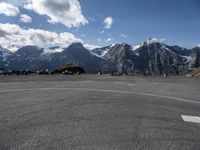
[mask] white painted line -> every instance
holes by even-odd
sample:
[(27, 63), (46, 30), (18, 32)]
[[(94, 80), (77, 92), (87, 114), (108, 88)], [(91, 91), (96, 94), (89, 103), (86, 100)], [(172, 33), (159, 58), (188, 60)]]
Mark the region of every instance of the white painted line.
[(199, 123), (200, 125), (200, 117), (194, 116), (192, 116), (182, 115), (182, 119), (186, 122)]
[(113, 90), (98, 89), (82, 88), (68, 88), (60, 87), (57, 87), (53, 88), (38, 88), (22, 89), (14, 89), (0, 90), (0, 92), (12, 92), (29, 91), (40, 91), (57, 90), (72, 90), (85, 91), (89, 91), (106, 92), (117, 93), (126, 94), (130, 94), (146, 96), (155, 97), (161, 98), (174, 100), (177, 101), (185, 102), (189, 103), (200, 104), (200, 101), (195, 101), (181, 98), (165, 96), (161, 95), (154, 94), (148, 93), (144, 93), (131, 91), (127, 91)]

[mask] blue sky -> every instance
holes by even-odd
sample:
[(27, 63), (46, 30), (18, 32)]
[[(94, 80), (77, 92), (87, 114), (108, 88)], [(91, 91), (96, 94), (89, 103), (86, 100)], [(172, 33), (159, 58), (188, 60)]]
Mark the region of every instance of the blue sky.
[[(20, 2), (17, 0), (3, 1), (0, 2), (5, 2), (19, 8), (20, 14), (14, 16), (6, 15), (0, 12), (0, 23), (3, 24), (10, 23), (8, 24), (16, 25), (25, 30), (32, 29), (40, 29), (46, 31), (54, 32), (59, 34), (65, 32), (73, 34), (75, 37), (75, 41), (78, 39), (82, 41), (86, 44), (104, 46), (114, 43), (119, 43), (126, 42), (133, 45), (144, 41), (145, 39), (150, 38), (164, 39), (166, 43), (181, 45), (187, 47), (193, 47), (200, 44), (200, 0), (122, 0), (58, 0), (59, 5), (53, 2), (50, 4), (46, 4), (53, 0), (42, 0), (43, 4), (37, 4), (40, 2), (33, 2), (38, 0), (27, 1), (25, 0)], [(53, 14), (54, 13), (59, 15), (59, 7), (62, 2), (64, 3), (62, 8), (67, 15), (63, 17), (66, 20), (72, 17), (73, 19), (68, 22), (63, 23), (63, 19)], [(32, 21), (28, 23), (26, 22), (20, 21), (21, 14), (25, 14), (32, 18)], [(70, 7), (74, 5), (78, 8), (80, 5), (81, 10), (77, 9), (77, 11), (68, 14), (68, 2)], [(29, 4), (33, 7), (42, 6), (36, 10), (24, 8), (24, 5), (28, 5)], [(51, 8), (44, 11), (42, 5), (52, 6)], [(104, 23), (104, 20), (108, 17), (112, 18), (111, 22)], [(105, 23), (110, 24), (109, 28), (105, 28)], [(73, 25), (69, 23), (70, 21), (75, 23)], [(52, 15), (49, 11), (53, 10)], [(75, 14), (78, 12), (78, 15)], [(78, 18), (82, 17), (82, 19)]]

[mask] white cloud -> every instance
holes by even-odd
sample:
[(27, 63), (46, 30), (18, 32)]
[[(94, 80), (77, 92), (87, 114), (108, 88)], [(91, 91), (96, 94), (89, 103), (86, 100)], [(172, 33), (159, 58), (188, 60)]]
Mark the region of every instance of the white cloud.
[(4, 2), (0, 2), (0, 14), (4, 14), (4, 15), (13, 17), (18, 15), (20, 12), (18, 8), (19, 7), (16, 7), (10, 4)]
[(11, 24), (8, 23), (4, 24), (0, 23), (0, 45), (3, 47), (8, 49), (12, 51), (16, 51), (19, 48), (28, 45), (35, 45), (43, 47), (48, 46), (52, 46), (56, 45), (63, 46), (65, 47), (70, 45), (72, 43), (76, 42), (80, 42), (84, 43), (82, 40), (76, 37), (72, 34), (67, 32), (60, 33), (52, 32), (44, 30), (38, 29), (24, 29), (18, 26), (19, 25)]
[(30, 0), (0, 0), (0, 2), (4, 2), (3, 1), (7, 3), (11, 4), (15, 6), (21, 7), (26, 3), (28, 3), (26, 2)]
[(96, 19), (92, 17), (88, 17), (89, 22), (97, 22), (97, 19)]
[(31, 23), (32, 22), (32, 18), (29, 16), (25, 14), (21, 14), (20, 16), (20, 20), (18, 21), (25, 23)]
[(104, 24), (104, 28), (106, 29), (110, 29), (112, 27), (113, 21), (112, 17), (109, 17), (105, 18), (103, 22)]
[(196, 46), (200, 48), (200, 44), (199, 44)]
[(108, 38), (104, 41), (109, 43), (113, 41), (115, 40), (111, 38)]
[(99, 32), (102, 34), (104, 34), (106, 32), (103, 30)]
[(122, 33), (121, 36), (123, 38), (127, 38), (127, 35)]
[(22, 30), (21, 29), (19, 26), (12, 24), (7, 23), (5, 24), (0, 23), (0, 37), (6, 37), (7, 35), (16, 34), (20, 34), (18, 33)]
[(166, 41), (166, 39), (162, 39), (154, 38), (149, 38), (145, 41), (149, 44), (157, 42), (164, 43), (162, 42)]
[(86, 34), (82, 34), (81, 37), (84, 37), (82, 38), (86, 37)]
[(31, 0), (30, 2), (25, 4), (24, 7), (26, 9), (34, 11), (34, 9), (31, 3)]
[(77, 0), (31, 0), (26, 6), (25, 4), (25, 8), (28, 9), (32, 10), (41, 15), (45, 15), (49, 17), (48, 22), (53, 23), (60, 23), (70, 28), (73, 27), (79, 27), (88, 23), (87, 19), (86, 19), (82, 13), (81, 7), (79, 1)]
[(57, 46), (59, 47), (53, 48), (54, 49), (47, 47), (49, 48), (44, 48), (44, 54), (49, 54), (59, 52), (61, 52), (65, 49), (62, 47)]
[(102, 39), (101, 38), (97, 38), (96, 41), (98, 42), (102, 42)]
[(92, 50), (100, 47), (100, 46), (88, 44), (83, 44), (84, 47), (90, 50)]

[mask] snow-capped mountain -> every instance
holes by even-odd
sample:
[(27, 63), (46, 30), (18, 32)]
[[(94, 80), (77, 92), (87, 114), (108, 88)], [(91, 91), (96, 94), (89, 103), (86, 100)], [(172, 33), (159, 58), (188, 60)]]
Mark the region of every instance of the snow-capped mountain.
[(48, 68), (51, 70), (55, 69), (64, 64), (72, 64), (76, 66), (79, 66), (85, 69), (87, 72), (92, 73), (97, 73), (103, 67), (102, 64), (106, 65), (105, 66), (109, 65), (113, 65), (114, 67), (114, 64), (112, 64), (108, 61), (91, 53), (91, 51), (87, 49), (80, 43), (73, 43), (68, 47), (64, 49), (65, 50), (60, 53), (55, 53), (50, 56), (51, 59), (50, 59), (47, 61), (49, 65)]
[[(28, 69), (33, 71), (46, 69), (53, 70), (65, 64), (71, 64), (77, 66), (83, 67), (88, 73), (93, 73), (102, 72), (106, 73), (117, 72), (125, 73), (134, 71), (136, 73), (140, 74), (161, 75), (165, 73), (172, 74), (182, 74), (186, 72), (190, 69), (192, 69), (200, 67), (200, 48), (198, 47), (192, 49), (188, 49), (178, 46), (170, 46), (160, 41), (150, 39), (134, 47), (126, 43), (111, 45), (106, 47), (89, 50), (80, 43), (72, 43), (69, 47), (65, 48), (57, 47), (47, 48), (52, 52), (45, 52), (46, 49), (35, 46), (27, 46), (20, 48), (17, 52), (13, 53), (6, 49), (0, 48), (0, 68), (3, 68), (15, 70), (23, 70)], [(56, 53), (55, 49), (62, 49)]]
[(9, 63), (8, 57), (14, 54), (10, 51), (4, 48), (3, 49), (0, 45), (0, 68), (7, 68)]
[[(2, 62), (1, 64), (2, 64), (0, 68), (4, 68), (14, 70), (26, 70), (26, 69), (34, 71), (41, 70), (47, 70), (45, 69), (53, 70), (63, 65), (64, 64), (73, 64), (73, 65), (82, 67), (89, 73), (96, 73), (100, 71), (103, 67), (105, 72), (109, 72), (109, 66), (113, 66), (114, 69), (115, 65), (115, 64), (103, 58), (97, 56), (91, 51), (87, 49), (80, 43), (74, 43), (69, 46), (70, 47), (64, 48), (61, 52), (57, 52), (49, 53), (45, 53), (45, 49), (37, 47), (38, 46), (26, 46), (21, 48), (14, 53), (8, 55), (7, 60), (10, 63), (6, 63)], [(3, 65), (6, 64), (7, 66)]]
[(148, 39), (148, 40), (134, 47), (129, 45), (125, 43), (121, 44), (117, 44), (108, 50), (107, 54), (104, 57), (110, 60), (114, 61), (119, 71), (124, 72), (129, 71), (134, 69), (134, 71), (140, 74), (147, 74), (145, 73), (159, 75), (166, 73), (175, 74), (181, 74), (185, 73), (188, 69), (192, 69), (196, 67), (200, 67), (199, 62), (200, 54), (200, 48), (197, 47), (193, 49), (189, 49), (183, 48), (179, 46), (170, 46), (166, 44), (161, 41), (152, 39)]
[(14, 54), (12, 52), (7, 49), (3, 48), (0, 46), (0, 56), (5, 62), (8, 56)]

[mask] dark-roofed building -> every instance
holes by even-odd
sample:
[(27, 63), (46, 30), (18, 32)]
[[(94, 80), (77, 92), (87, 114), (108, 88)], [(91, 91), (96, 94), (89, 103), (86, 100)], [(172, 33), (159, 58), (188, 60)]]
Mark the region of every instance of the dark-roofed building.
[(59, 68), (55, 70), (55, 73), (70, 74), (85, 74), (86, 73), (84, 69), (80, 67), (71, 65), (72, 64), (65, 64)]

